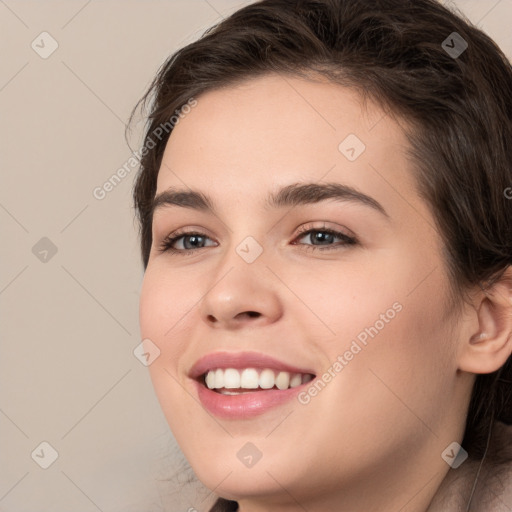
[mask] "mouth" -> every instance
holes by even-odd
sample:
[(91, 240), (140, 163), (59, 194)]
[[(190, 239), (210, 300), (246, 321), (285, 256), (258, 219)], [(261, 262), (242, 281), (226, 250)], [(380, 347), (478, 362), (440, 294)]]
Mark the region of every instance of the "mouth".
[(216, 416), (227, 419), (248, 419), (284, 404), (294, 398), (316, 377), (316, 373), (308, 368), (302, 368), (285, 363), (266, 355), (253, 352), (236, 353), (218, 352), (206, 356), (197, 361), (189, 373), (189, 377), (193, 379), (198, 397), (203, 407)]
[(259, 369), (255, 368), (235, 369), (237, 368), (217, 368), (206, 372), (199, 377), (199, 382), (214, 392), (230, 396), (269, 390), (285, 390), (295, 388), (309, 382), (315, 378), (315, 375), (310, 373), (300, 373), (284, 371), (277, 371), (270, 368)]

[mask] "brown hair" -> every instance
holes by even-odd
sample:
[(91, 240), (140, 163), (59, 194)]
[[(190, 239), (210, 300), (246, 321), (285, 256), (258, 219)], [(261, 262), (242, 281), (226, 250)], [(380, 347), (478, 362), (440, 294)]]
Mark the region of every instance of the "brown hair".
[[(413, 129), (407, 133), (415, 163), (415, 174), (419, 193), (430, 205), (445, 246), (445, 260), (450, 273), (453, 297), (463, 299), (465, 291), (478, 284), (483, 288), (498, 280), (512, 262), (512, 205), (505, 192), (512, 184), (512, 69), (510, 63), (496, 44), (468, 21), (432, 0), (264, 0), (246, 6), (207, 31), (202, 38), (179, 50), (164, 63), (139, 105), (146, 106), (152, 100), (145, 135), (145, 145), (153, 136), (154, 132), (188, 101), (208, 91), (269, 73), (285, 73), (308, 78), (315, 74), (359, 91), (363, 97), (373, 99), (389, 113), (402, 117)], [(473, 457), (483, 457), (493, 421), (512, 422), (512, 363), (510, 359), (497, 373), (477, 376), (469, 409), (463, 444)], [(143, 158), (134, 188), (134, 203), (139, 219), (143, 265), (146, 269), (152, 242), (152, 201), (155, 195), (158, 171), (171, 129)], [(459, 55), (450, 50), (463, 49), (463, 41), (469, 46)]]

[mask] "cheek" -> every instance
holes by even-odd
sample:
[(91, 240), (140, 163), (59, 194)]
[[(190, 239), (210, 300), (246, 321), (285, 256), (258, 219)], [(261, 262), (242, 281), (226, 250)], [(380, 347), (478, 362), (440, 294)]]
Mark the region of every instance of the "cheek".
[[(371, 438), (373, 428), (377, 425), (388, 436), (396, 435), (398, 422), (402, 433), (413, 444), (415, 436), (429, 436), (442, 419), (442, 414), (451, 395), (456, 368), (454, 353), (454, 344), (450, 337), (450, 325), (445, 320), (445, 310), (442, 303), (444, 283), (439, 276), (435, 276), (411, 293), (411, 285), (400, 290), (381, 279), (375, 293), (369, 293), (363, 302), (364, 308), (351, 308), (349, 317), (345, 314), (349, 335), (342, 337), (329, 351), (329, 359), (334, 362), (340, 354), (346, 362), (339, 375), (333, 381), (332, 395), (325, 402), (345, 404), (334, 413), (339, 422), (343, 422), (348, 407), (357, 427), (346, 425), (351, 435)], [(415, 279), (408, 279), (406, 283), (414, 283)]]
[(301, 307), (310, 321), (315, 319), (315, 312), (326, 323), (333, 326), (340, 323), (343, 314), (362, 307), (366, 305), (365, 301), (373, 296), (374, 284), (378, 274), (369, 267), (369, 257), (356, 250), (347, 249), (345, 253), (341, 252), (339, 256), (332, 256), (332, 260), (323, 259), (320, 255), (316, 261), (312, 255), (310, 261), (306, 256), (277, 265), (270, 263), (273, 270), (277, 275), (275, 291), (283, 302), (283, 307), (288, 309)]
[[(450, 337), (451, 327), (444, 303), (447, 286), (446, 276), (439, 269), (432, 273), (422, 266), (417, 258), (404, 258), (397, 254), (391, 254), (389, 258), (380, 258), (377, 264), (345, 265), (342, 273), (338, 271), (301, 281), (296, 280), (294, 290), (307, 299), (307, 305), (317, 316), (309, 315), (308, 319), (319, 317), (322, 321), (322, 337), (316, 336), (310, 325), (303, 325), (311, 340), (326, 357), (325, 369), (344, 377), (333, 379), (333, 389), (339, 387), (340, 396), (332, 399), (344, 403), (353, 403), (354, 397), (360, 396), (363, 403), (375, 396), (374, 410), (379, 410), (379, 403), (398, 399), (393, 393), (399, 395), (404, 401), (410, 399), (420, 407), (426, 407), (429, 414), (436, 412), (430, 408), (433, 400), (449, 383), (455, 372), (454, 344)], [(338, 374), (332, 367), (341, 355), (343, 368)]]
[(142, 339), (148, 339), (158, 347), (161, 355), (148, 367), (158, 396), (161, 392), (163, 386), (168, 390), (170, 380), (178, 375), (178, 365), (182, 359), (181, 357), (189, 343), (190, 329), (186, 329), (189, 317), (200, 296), (200, 292), (183, 293), (183, 290), (195, 290), (185, 274), (169, 270), (163, 272), (155, 265), (146, 269), (140, 295), (139, 308), (139, 316), (140, 330)]
[(180, 347), (173, 342), (180, 339), (177, 335), (187, 320), (187, 315), (191, 312), (201, 296), (201, 291), (194, 284), (194, 278), (187, 272), (170, 269), (163, 269), (156, 264), (148, 268), (145, 273), (140, 295), (139, 308), (139, 317), (142, 336), (149, 338), (156, 342), (167, 342), (160, 348), (165, 350), (171, 347)]
[[(314, 270), (300, 269), (292, 269), (283, 278), (299, 301), (290, 296), (285, 306), (286, 309), (293, 309), (299, 323), (303, 323), (303, 332), (307, 332), (307, 341), (314, 343), (319, 342), (325, 344), (320, 348), (332, 357), (349, 348), (352, 340), (358, 338), (363, 341), (376, 331), (376, 325), (378, 333), (398, 316), (397, 308), (402, 310), (399, 300), (403, 300), (402, 281), (395, 262), (386, 269), (386, 262), (381, 260), (378, 265), (362, 257), (332, 264), (317, 265)], [(285, 299), (290, 293), (282, 293)], [(386, 323), (381, 319), (383, 315)]]
[[(184, 273), (170, 270), (162, 272), (155, 265), (146, 271), (141, 289), (139, 307), (139, 320), (142, 339), (148, 339), (158, 347), (160, 354), (148, 367), (156, 396), (173, 432), (183, 423), (188, 424), (197, 413), (198, 405), (183, 388), (183, 383), (180, 377), (183, 355), (190, 344), (191, 332), (189, 318), (200, 297), (200, 291), (194, 292), (194, 288)], [(183, 293), (183, 290), (192, 290), (192, 293)]]

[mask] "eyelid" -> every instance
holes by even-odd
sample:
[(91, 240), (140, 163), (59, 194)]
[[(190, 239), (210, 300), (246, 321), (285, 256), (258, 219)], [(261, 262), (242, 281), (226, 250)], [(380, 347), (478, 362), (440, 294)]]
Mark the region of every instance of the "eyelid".
[(316, 221), (312, 221), (305, 224), (300, 227), (297, 233), (296, 238), (300, 235), (304, 233), (308, 233), (310, 231), (320, 231), (335, 232), (348, 238), (353, 238), (354, 240), (358, 240), (354, 232), (344, 226), (337, 226), (333, 227), (328, 225), (328, 223), (324, 221), (322, 225), (318, 226), (313, 223)]

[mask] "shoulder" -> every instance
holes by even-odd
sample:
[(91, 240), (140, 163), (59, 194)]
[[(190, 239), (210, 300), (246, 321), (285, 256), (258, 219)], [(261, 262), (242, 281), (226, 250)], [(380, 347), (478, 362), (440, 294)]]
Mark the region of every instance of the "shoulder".
[(450, 470), (429, 508), (427, 512), (445, 512), (466, 510), (472, 492), (471, 510), (475, 512), (512, 511), (512, 426), (497, 421), (494, 426), (488, 451), (484, 460), (476, 460), (469, 458), (459, 468)]
[(512, 510), (512, 425), (507, 425), (497, 421), (493, 431), (493, 439), (489, 451), (489, 462), (485, 466), (485, 475), (488, 482), (483, 481), (484, 486), (487, 482), (487, 488), (489, 496), (485, 497), (486, 492), (482, 492), (482, 506), (485, 499), (489, 500), (494, 495), (497, 504), (506, 505), (508, 510)]

